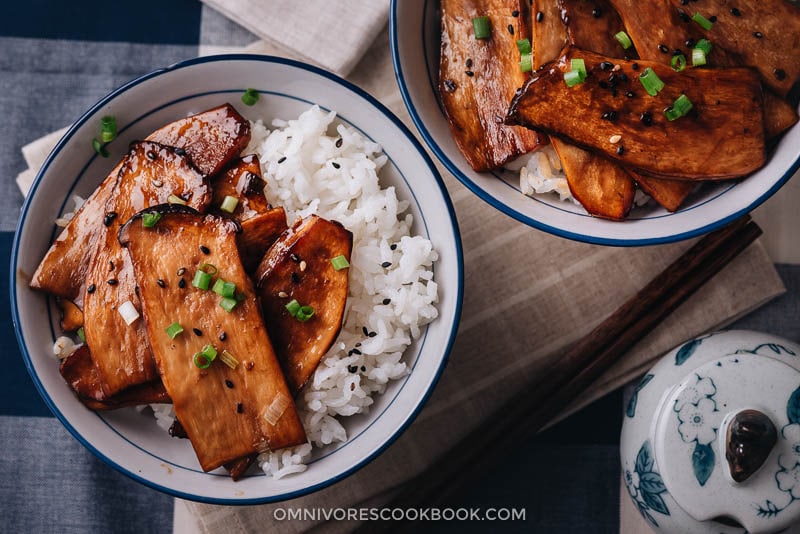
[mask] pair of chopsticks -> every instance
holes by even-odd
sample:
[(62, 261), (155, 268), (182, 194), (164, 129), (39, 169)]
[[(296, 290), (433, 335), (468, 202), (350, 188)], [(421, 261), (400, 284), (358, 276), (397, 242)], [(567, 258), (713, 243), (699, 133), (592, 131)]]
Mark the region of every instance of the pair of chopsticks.
[[(456, 504), (459, 496), (488, 474), (498, 459), (506, 457), (523, 443), (533, 439), (544, 426), (682, 303), (746, 248), (761, 234), (761, 230), (747, 215), (725, 227), (705, 236), (588, 334), (577, 342), (530, 388), (526, 388), (489, 417), (490, 424), (475, 429), (427, 470), (405, 484), (387, 506), (391, 508), (442, 508)], [(400, 531), (409, 526), (406, 521), (364, 523), (357, 531)]]

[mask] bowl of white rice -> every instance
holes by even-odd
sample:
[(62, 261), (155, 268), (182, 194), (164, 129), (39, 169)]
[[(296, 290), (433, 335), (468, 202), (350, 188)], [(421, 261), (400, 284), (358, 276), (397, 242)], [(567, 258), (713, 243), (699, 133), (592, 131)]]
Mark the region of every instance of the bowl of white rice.
[[(225, 55), (189, 60), (135, 79), (103, 98), (74, 123), (44, 163), (24, 204), (12, 252), (11, 306), (17, 336), (28, 371), (48, 406), (74, 437), (111, 467), (151, 487), (185, 499), (218, 504), (255, 504), (285, 500), (323, 488), (352, 474), (382, 452), (409, 426), (431, 393), (445, 365), (457, 330), (462, 298), (463, 272), (461, 244), (453, 207), (433, 163), (408, 129), (388, 110), (364, 91), (325, 71), (283, 58), (248, 55)], [(342, 223), (353, 235), (349, 293), (341, 333), (295, 401), (309, 441), (297, 447), (263, 453), (243, 478), (234, 483), (224, 469), (203, 472), (188, 440), (172, 438), (167, 431), (173, 420), (171, 405), (151, 405), (94, 413), (82, 405), (59, 373), (58, 361), (82, 342), (61, 332), (55, 301), (28, 288), (31, 275), (63, 225), (127, 151), (129, 144), (170, 122), (226, 103), (232, 104), (251, 123), (252, 139), (244, 153), (258, 155), (265, 181), (267, 201), (286, 210), (288, 221), (313, 214)], [(106, 146), (110, 157), (101, 157), (92, 147), (101, 117), (108, 115), (116, 117), (119, 136)], [(259, 94), (256, 102), (247, 106), (240, 97), (249, 89)]]
[(800, 169), (800, 123), (790, 128), (770, 151), (767, 164), (755, 173), (741, 180), (706, 183), (694, 190), (676, 212), (669, 212), (642, 193), (637, 193), (632, 210), (624, 221), (613, 221), (591, 216), (572, 196), (559, 160), (551, 146), (522, 157), (497, 171), (474, 172), (457, 147), (438, 99), (438, 77), (441, 35), (440, 0), (392, 0), (390, 10), (390, 43), (395, 73), (402, 96), (414, 124), (432, 152), (455, 177), (474, 194), (500, 211), (527, 225), (564, 238), (603, 245), (634, 246), (674, 242), (702, 235), (723, 226), (756, 208), (782, 187)]

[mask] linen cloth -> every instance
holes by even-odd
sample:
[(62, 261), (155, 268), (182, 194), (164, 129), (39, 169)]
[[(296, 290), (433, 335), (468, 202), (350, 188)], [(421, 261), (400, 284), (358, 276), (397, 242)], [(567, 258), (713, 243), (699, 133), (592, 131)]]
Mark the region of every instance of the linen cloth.
[[(442, 454), (473, 425), (482, 424), (492, 409), (524, 385), (557, 357), (559, 350), (585, 333), (686, 248), (690, 243), (635, 249), (623, 249), (589, 246), (546, 235), (517, 223), (477, 199), (449, 175), (442, 171), (456, 207), (464, 243), (466, 274), (464, 310), (459, 334), (449, 365), (431, 401), (414, 424), (384, 455), (350, 478), (324, 491), (277, 506), (318, 506), (379, 505), (389, 498), (393, 488)], [(784, 290), (762, 246), (756, 244), (632, 352), (627, 360), (572, 406), (574, 410), (632, 378), (660, 354), (684, 339), (718, 326), (750, 310)], [(315, 525), (300, 523), (272, 525), (272, 506), (229, 508), (188, 503), (199, 529), (208, 532), (237, 532), (262, 531), (269, 527), (288, 532), (300, 531)], [(385, 32), (349, 77), (391, 108), (409, 123), (393, 78)], [(322, 531), (348, 530), (349, 525), (316, 525)], [(274, 45), (258, 42), (251, 50), (275, 51)], [(36, 147), (28, 147), (25, 157), (35, 163)], [(513, 306), (513, 317), (501, 312)]]

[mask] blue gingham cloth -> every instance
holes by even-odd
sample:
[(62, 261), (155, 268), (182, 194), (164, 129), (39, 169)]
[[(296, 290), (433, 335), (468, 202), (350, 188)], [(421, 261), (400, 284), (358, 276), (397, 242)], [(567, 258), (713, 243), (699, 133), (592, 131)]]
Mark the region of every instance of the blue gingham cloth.
[[(146, 72), (198, 55), (200, 45), (244, 46), (256, 37), (194, 0), (143, 1), (100, 4), (83, 0), (64, 2), (53, 0), (30, 0), (7, 4), (0, 19), (0, 112), (3, 134), (0, 138), (0, 257), (8, 258), (22, 200), (13, 178), (26, 168), (19, 147), (70, 123), (110, 90)], [(16, 343), (8, 305), (0, 306), (0, 327), (6, 340), (0, 381), (0, 532), (173, 532), (174, 499), (128, 479), (100, 461), (80, 445), (47, 410), (27, 374)], [(534, 532), (617, 532), (619, 528), (619, 459), (617, 450), (621, 416), (622, 393), (617, 391), (541, 435), (534, 443), (525, 444), (492, 475), (465, 497), (464, 506), (526, 508), (526, 521), (502, 525), (504, 531)], [(800, 267), (786, 264), (777, 266), (790, 292), (735, 325), (772, 332), (800, 342)], [(426, 524), (441, 531), (480, 531), (480, 524)], [(8, 303), (9, 263), (3, 261), (0, 296)]]

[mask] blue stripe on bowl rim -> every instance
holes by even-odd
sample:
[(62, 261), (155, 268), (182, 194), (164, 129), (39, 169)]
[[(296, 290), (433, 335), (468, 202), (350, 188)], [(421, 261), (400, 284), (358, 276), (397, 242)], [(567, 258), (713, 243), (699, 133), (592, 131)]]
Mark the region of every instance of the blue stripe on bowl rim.
[[(36, 387), (49, 409), (81, 444), (112, 468), (147, 486), (179, 498), (212, 504), (235, 505), (262, 504), (287, 500), (311, 493), (335, 483), (356, 472), (377, 457), (397, 439), (415, 419), (430, 397), (449, 359), (461, 316), (464, 273), (462, 244), (454, 209), (442, 179), (428, 154), (407, 127), (388, 109), (375, 98), (358, 87), (334, 74), (317, 67), (292, 60), (273, 56), (244, 54), (228, 54), (191, 59), (179, 62), (165, 68), (152, 71), (121, 86), (96, 103), (77, 120), (57, 144), (42, 166), (24, 202), (12, 246), (9, 290), (12, 312), (12, 321), (26, 368)], [(436, 182), (448, 212), (456, 252), (457, 280), (455, 307), (452, 326), (441, 361), (425, 394), (420, 398), (412, 411), (393, 433), (369, 455), (345, 471), (324, 481), (302, 489), (270, 496), (244, 499), (230, 499), (197, 495), (176, 490), (149, 480), (121, 466), (100, 452), (70, 424), (54, 403), (36, 374), (31, 357), (21, 331), (19, 310), (17, 304), (17, 261), (20, 244), (20, 235), (32, 201), (44, 174), (63, 147), (79, 128), (107, 104), (130, 89), (160, 75), (200, 64), (223, 61), (253, 61), (280, 64), (313, 74), (342, 87), (370, 104), (397, 127), (422, 158)]]
[[(399, 33), (397, 25), (400, 0), (391, 0), (390, 11), (390, 47), (395, 76), (404, 102), (414, 124), (429, 148), (448, 170), (465, 186), (473, 193), (491, 206), (522, 223), (560, 237), (592, 244), (614, 246), (641, 246), (671, 243), (697, 237), (725, 226), (756, 208), (782, 187), (785, 183), (800, 167), (800, 153), (782, 176), (766, 191), (747, 206), (714, 222), (683, 232), (660, 237), (635, 239), (613, 238), (601, 237), (573, 232), (551, 225), (522, 213), (501, 201), (483, 189), (463, 172), (455, 162), (450, 159), (427, 128), (417, 109), (408, 87), (403, 71), (400, 55)], [(419, 35), (423, 43), (423, 50), (426, 50), (425, 30), (427, 22), (428, 4), (433, 0), (422, 0), (422, 25), (412, 36)], [(717, 195), (685, 210), (696, 208), (724, 194), (736, 186), (735, 181), (730, 187), (723, 190)], [(430, 73), (427, 63), (427, 54), (423, 53), (426, 64), (426, 72)], [(548, 203), (550, 208), (556, 208)], [(669, 214), (661, 216), (667, 218)]]

